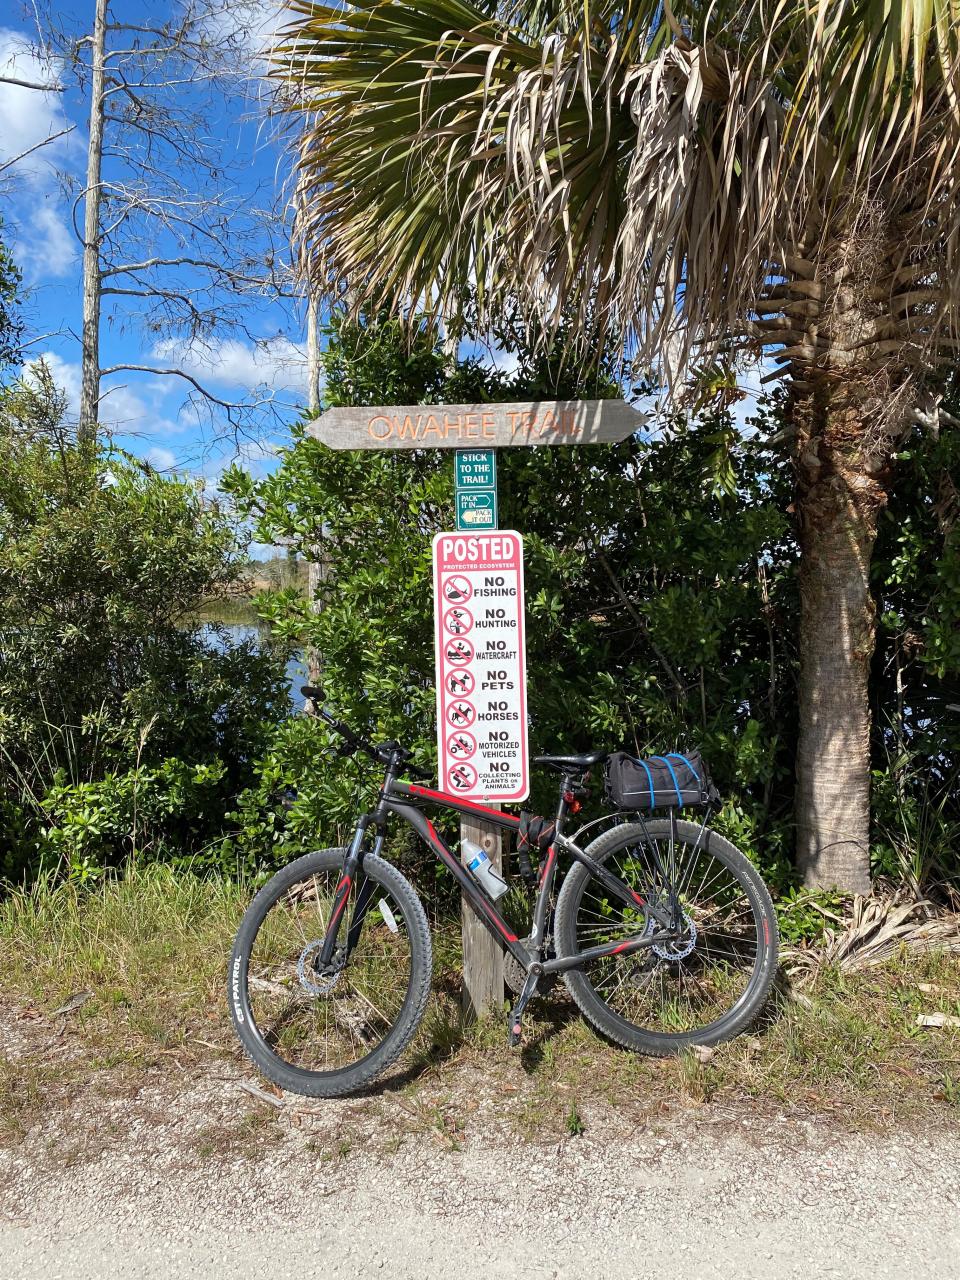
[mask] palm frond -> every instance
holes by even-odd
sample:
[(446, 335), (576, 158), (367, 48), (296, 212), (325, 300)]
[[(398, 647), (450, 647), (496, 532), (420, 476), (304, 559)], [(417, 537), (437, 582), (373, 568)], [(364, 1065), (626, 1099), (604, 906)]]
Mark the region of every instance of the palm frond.
[(934, 302), (905, 303), (905, 320), (895, 332), (870, 332), (872, 344), (934, 346), (960, 311), (960, 52), (960, 0), (760, 0), (667, 6), (648, 0), (425, 1), (356, 0), (344, 6), (294, 0), (295, 20), (281, 52), (280, 72), (293, 87), (306, 122), (300, 161), (300, 236), (305, 267), (333, 293), (349, 291), (354, 302), (455, 314), (466, 292), (475, 293), (482, 322), (516, 306), (534, 331), (552, 333), (562, 317), (572, 318), (585, 342), (612, 334), (643, 361), (682, 368), (747, 332), (760, 345), (778, 340), (752, 322), (759, 297), (801, 257), (824, 261), (869, 207), (881, 207), (886, 243), (901, 253), (888, 272), (891, 286), (922, 271)]

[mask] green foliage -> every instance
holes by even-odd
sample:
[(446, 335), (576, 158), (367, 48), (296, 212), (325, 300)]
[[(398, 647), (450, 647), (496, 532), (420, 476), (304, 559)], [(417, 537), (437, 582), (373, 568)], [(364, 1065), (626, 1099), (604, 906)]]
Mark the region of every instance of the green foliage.
[(57, 868), (79, 883), (99, 876), (105, 867), (122, 859), (177, 862), (194, 862), (212, 828), (218, 834), (224, 806), (229, 797), (228, 769), (222, 760), (194, 765), (173, 757), (155, 767), (139, 768), (120, 774), (110, 772), (97, 781), (74, 783), (56, 780), (41, 798), (44, 821), (38, 840), (41, 864)]
[(813, 891), (792, 887), (781, 893), (776, 903), (777, 918), (781, 939), (789, 945), (817, 944), (822, 941), (825, 928), (832, 922), (837, 922), (843, 909), (843, 900), (840, 895), (827, 891)]
[[(42, 367), (36, 385), (19, 383), (0, 397), (0, 805), (6, 819), (0, 832), (0, 874), (13, 875), (56, 854), (84, 874), (144, 845), (192, 852), (220, 832), (226, 801), (252, 777), (252, 763), (265, 741), (265, 726), (287, 711), (286, 691), (277, 657), (250, 644), (230, 645), (221, 630), (191, 620), (205, 597), (227, 590), (243, 565), (235, 525), (188, 483), (162, 478), (121, 455), (96, 456), (79, 448), (62, 423), (64, 402)], [(186, 786), (188, 777), (219, 788), (217, 803)]]
[[(22, 324), (18, 310), (18, 301), (23, 277), (5, 245), (0, 240), (0, 370), (14, 363), (19, 353)], [(0, 218), (0, 233), (3, 229), (3, 222)]]
[[(960, 714), (949, 706), (960, 700), (960, 432), (945, 432), (935, 441), (917, 431), (898, 456), (896, 490), (881, 520), (871, 579), (878, 606), (878, 642), (871, 675), (871, 698), (874, 714), (873, 789), (875, 869), (918, 888), (960, 878)], [(956, 394), (947, 400), (956, 413)]]

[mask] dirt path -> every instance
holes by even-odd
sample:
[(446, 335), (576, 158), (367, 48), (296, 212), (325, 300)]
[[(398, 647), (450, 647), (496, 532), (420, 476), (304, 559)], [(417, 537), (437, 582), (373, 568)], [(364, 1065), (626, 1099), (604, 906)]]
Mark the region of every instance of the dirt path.
[(584, 1135), (531, 1144), (497, 1127), (485, 1138), (474, 1123), (462, 1140), (444, 1135), (444, 1124), (397, 1126), (406, 1104), (339, 1103), (305, 1108), (293, 1099), (277, 1109), (243, 1091), (236, 1080), (185, 1087), (172, 1098), (165, 1083), (96, 1114), (73, 1111), (47, 1122), (20, 1147), (0, 1152), (0, 1255), (4, 1280), (199, 1277), (210, 1280), (377, 1276), (421, 1280), (467, 1280), (475, 1276), (626, 1280), (659, 1272), (666, 1277), (905, 1277), (956, 1280), (960, 1265), (960, 1134), (837, 1135), (826, 1128), (786, 1118), (722, 1115), (705, 1108), (638, 1125), (631, 1133), (604, 1131), (601, 1117), (588, 1117)]

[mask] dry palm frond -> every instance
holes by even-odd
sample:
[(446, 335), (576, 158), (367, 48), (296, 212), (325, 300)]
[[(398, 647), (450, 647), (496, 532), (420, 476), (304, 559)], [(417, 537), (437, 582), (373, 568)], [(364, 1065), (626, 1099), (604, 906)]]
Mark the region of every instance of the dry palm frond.
[(854, 900), (851, 918), (838, 929), (826, 928), (822, 945), (812, 948), (784, 948), (783, 962), (793, 984), (800, 986), (812, 980), (824, 967), (836, 967), (842, 972), (852, 972), (881, 964), (903, 952), (960, 951), (960, 916), (952, 913), (933, 915), (934, 905), (926, 900), (904, 900), (903, 894), (887, 898), (857, 896)]
[[(848, 356), (927, 370), (960, 339), (960, 0), (894, 0), (881, 6), (820, 0), (725, 0), (673, 10), (657, 0), (526, 0), (356, 0), (340, 5), (291, 0), (296, 19), (281, 52), (280, 69), (305, 120), (300, 176), (300, 237), (305, 267), (333, 294), (349, 292), (352, 302), (453, 316), (465, 294), (475, 293), (481, 324), (517, 306), (534, 332), (552, 333), (563, 314), (585, 342), (610, 334), (652, 365), (665, 360), (680, 370), (731, 340), (782, 347), (785, 359), (810, 363), (839, 338), (819, 333), (817, 286), (863, 207), (881, 208), (884, 234), (877, 286), (889, 304), (876, 323), (864, 326)], [(781, 310), (756, 312), (780, 281), (814, 287), (780, 296)]]

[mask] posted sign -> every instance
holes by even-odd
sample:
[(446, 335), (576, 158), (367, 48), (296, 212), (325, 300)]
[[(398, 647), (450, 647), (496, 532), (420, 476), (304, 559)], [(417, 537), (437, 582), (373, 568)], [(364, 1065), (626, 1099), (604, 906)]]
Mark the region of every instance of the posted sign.
[(486, 533), (440, 533), (434, 538), (433, 549), (439, 777), (442, 789), (468, 798), (510, 802), (524, 800), (530, 792), (526, 714), (523, 546), (521, 535), (510, 530)]

